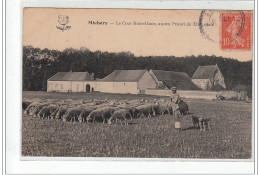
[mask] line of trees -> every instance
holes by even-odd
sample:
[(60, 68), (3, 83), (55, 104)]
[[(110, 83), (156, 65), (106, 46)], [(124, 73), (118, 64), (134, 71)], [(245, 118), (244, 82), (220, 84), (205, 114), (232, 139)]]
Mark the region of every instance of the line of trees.
[(236, 89), (237, 90), (247, 90), (251, 95), (252, 91), (252, 61), (242, 62), (234, 59), (219, 57), (214, 55), (210, 56), (206, 56), (200, 55), (196, 57), (194, 56), (177, 57), (173, 56), (141, 56), (137, 57), (130, 52), (122, 52), (116, 53), (96, 51), (93, 52), (86, 48), (75, 49), (69, 48), (62, 51), (35, 48), (31, 46), (23, 46), (23, 90), (39, 91), (41, 90), (45, 91), (47, 88), (47, 79), (49, 78), (58, 72), (66, 72), (71, 70), (77, 72), (82, 72), (87, 71), (95, 74), (95, 78), (102, 78), (109, 74), (115, 70), (126, 69), (151, 69), (172, 71), (185, 72), (191, 77), (199, 66), (206, 65), (213, 65), (218, 64), (225, 79), (225, 81), (228, 90)]

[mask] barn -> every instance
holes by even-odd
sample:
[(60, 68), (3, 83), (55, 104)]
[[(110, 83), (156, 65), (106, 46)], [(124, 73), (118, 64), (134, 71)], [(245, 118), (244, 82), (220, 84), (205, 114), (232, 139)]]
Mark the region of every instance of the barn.
[(93, 91), (109, 93), (136, 94), (142, 93), (143, 89), (155, 89), (157, 84), (154, 79), (151, 75), (148, 70), (116, 70), (102, 79), (94, 80), (94, 74), (90, 74), (87, 72), (59, 72), (47, 80), (47, 92), (93, 92)]
[(160, 70), (152, 70), (152, 68), (149, 72), (153, 77), (155, 80), (157, 84), (157, 89), (169, 89), (172, 87), (177, 87), (177, 89), (182, 90), (200, 90), (200, 88), (195, 85), (191, 80), (187, 73), (181, 72), (168, 71)]
[(156, 82), (149, 72), (148, 70), (116, 70), (99, 81), (96, 81), (96, 87), (97, 91), (111, 93), (117, 93), (128, 94), (126, 93), (133, 94), (138, 94), (142, 93), (143, 90), (148, 89), (152, 89), (156, 88)]
[(69, 71), (71, 72), (59, 72), (57, 73), (47, 80), (47, 92), (90, 92), (95, 90), (89, 86), (91, 85), (87, 82), (94, 82), (94, 73), (90, 74), (87, 72), (75, 72)]
[(191, 79), (193, 83), (197, 85), (199, 87), (204, 90), (217, 90), (226, 89), (226, 85), (224, 79), (224, 78), (217, 64), (215, 65), (213, 65), (199, 66), (193, 75)]

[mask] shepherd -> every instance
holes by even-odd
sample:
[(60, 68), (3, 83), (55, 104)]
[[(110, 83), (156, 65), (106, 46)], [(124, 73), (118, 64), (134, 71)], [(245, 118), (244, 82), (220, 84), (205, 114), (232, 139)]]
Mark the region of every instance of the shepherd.
[(181, 119), (181, 114), (179, 106), (179, 103), (181, 99), (179, 94), (177, 92), (177, 88), (175, 87), (173, 87), (171, 88), (172, 92), (170, 99), (171, 97), (171, 103), (172, 107), (173, 115), (175, 119), (175, 130), (179, 131), (183, 130), (181, 128), (180, 117)]

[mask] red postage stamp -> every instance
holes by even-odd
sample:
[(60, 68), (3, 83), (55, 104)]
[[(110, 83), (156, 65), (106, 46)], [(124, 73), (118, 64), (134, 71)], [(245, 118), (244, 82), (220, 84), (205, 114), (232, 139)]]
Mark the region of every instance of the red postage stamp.
[(221, 49), (241, 49), (246, 50), (251, 49), (252, 45), (251, 38), (252, 38), (251, 33), (251, 13), (247, 12), (239, 11), (241, 12), (225, 12), (221, 14), (221, 42)]

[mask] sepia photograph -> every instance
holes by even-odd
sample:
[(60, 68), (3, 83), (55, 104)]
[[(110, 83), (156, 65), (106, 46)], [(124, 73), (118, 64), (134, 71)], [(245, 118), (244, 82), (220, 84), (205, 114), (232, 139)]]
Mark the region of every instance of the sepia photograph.
[(253, 143), (254, 139), (253, 127), (254, 123), (253, 107), (254, 93), (252, 84), (254, 75), (253, 42), (253, 10), (189, 10), (113, 9), (61, 8), (23, 8), (22, 27), (22, 78), (21, 141), (21, 156), (26, 158), (41, 157), (147, 158), (190, 159), (252, 160), (254, 155)]

